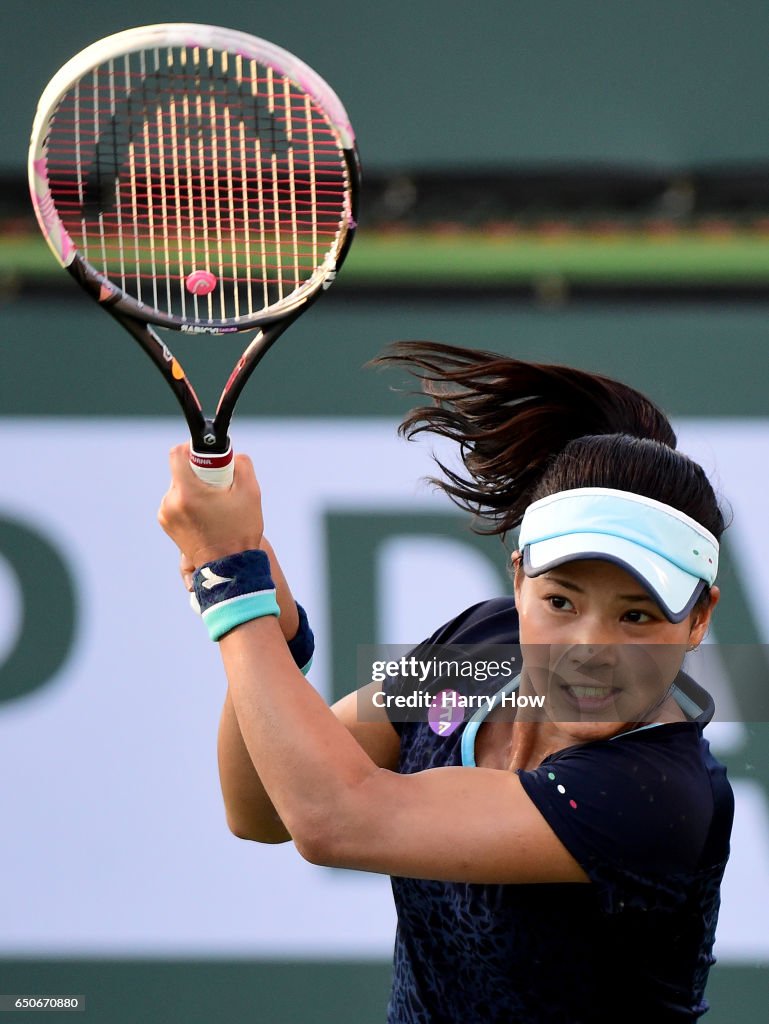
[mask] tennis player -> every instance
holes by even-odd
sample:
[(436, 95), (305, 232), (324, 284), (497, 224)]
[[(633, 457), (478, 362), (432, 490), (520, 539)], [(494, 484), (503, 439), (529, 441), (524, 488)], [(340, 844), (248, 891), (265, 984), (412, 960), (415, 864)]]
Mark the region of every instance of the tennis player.
[[(708, 1008), (704, 998), (733, 814), (733, 796), (723, 768), (712, 758), (702, 730), (714, 711), (710, 696), (680, 670), (685, 652), (701, 644), (717, 601), (718, 539), (726, 525), (712, 488), (700, 466), (679, 452), (668, 420), (647, 398), (621, 383), (573, 369), (532, 364), (473, 350), (422, 342), (398, 344), (381, 362), (406, 366), (420, 378), (433, 403), (410, 413), (401, 429), (408, 436), (427, 430), (459, 442), (464, 472), (444, 469), (443, 489), (493, 533), (521, 530), (512, 560), (514, 596), (476, 604), (442, 627), (418, 650), (427, 655), (440, 645), (521, 644), (523, 670), (503, 685), (504, 693), (546, 697), (543, 714), (510, 715), (482, 709), (453, 733), (440, 735), (426, 722), (359, 721), (356, 693), (329, 710), (301, 672), (311, 653), (311, 632), (264, 537), (259, 487), (249, 458), (238, 456), (233, 488), (220, 492), (201, 483), (189, 468), (186, 445), (171, 452), (172, 484), (160, 508), (160, 523), (182, 551), (183, 574), (192, 579), (209, 635), (218, 640), (229, 684), (219, 734), (220, 775), (229, 826), (238, 837), (269, 843), (291, 840), (311, 863), (390, 874), (398, 915), (389, 1024), (629, 1024), (696, 1021)], [(399, 679), (382, 692), (402, 693), (407, 680)]]

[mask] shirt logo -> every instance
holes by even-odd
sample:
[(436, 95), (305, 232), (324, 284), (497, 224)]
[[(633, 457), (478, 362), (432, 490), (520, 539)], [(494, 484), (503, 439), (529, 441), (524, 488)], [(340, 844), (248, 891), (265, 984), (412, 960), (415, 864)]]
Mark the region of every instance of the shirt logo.
[(432, 731), (440, 736), (449, 736), (464, 722), (464, 712), (457, 699), (460, 695), (454, 689), (445, 689), (436, 694), (428, 711), (428, 724)]

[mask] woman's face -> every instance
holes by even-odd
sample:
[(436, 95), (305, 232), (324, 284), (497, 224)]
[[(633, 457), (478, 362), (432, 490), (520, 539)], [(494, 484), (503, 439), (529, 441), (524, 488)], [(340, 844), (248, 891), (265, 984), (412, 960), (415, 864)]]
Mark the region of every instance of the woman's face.
[(650, 594), (625, 569), (606, 561), (592, 559), (563, 564), (535, 578), (526, 577), (520, 565), (516, 564), (515, 587), (524, 669), (524, 685), (545, 696), (544, 709), (549, 719), (578, 741), (610, 736), (633, 724), (658, 720), (663, 716), (669, 690), (681, 666), (685, 652), (701, 643), (719, 595), (717, 587), (711, 588), (710, 606), (696, 610), (681, 623), (670, 623)]

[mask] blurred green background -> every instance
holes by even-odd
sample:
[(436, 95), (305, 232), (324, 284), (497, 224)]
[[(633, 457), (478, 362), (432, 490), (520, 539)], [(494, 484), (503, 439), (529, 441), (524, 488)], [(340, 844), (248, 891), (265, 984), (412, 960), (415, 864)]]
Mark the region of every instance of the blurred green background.
[(37, 99), (54, 70), (86, 44), (127, 27), (161, 21), (204, 21), (252, 32), (295, 52), (333, 84), (358, 131), (366, 167), (375, 168), (593, 162), (645, 166), (756, 161), (769, 157), (769, 120), (765, 100), (769, 78), (764, 45), (769, 32), (769, 9), (759, 0), (744, 0), (738, 6), (719, 0), (704, 5), (694, 0), (603, 3), (599, 0), (582, 0), (566, 5), (550, 0), (484, 0), (472, 6), (452, 0), (401, 0), (365, 5), (349, 0), (314, 5), (297, 0), (267, 5), (220, 0), (214, 8), (200, 0), (135, 0), (129, 7), (110, 1), (83, 0), (69, 8), (42, 0), (5, 0), (3, 68), (6, 101), (0, 135), (0, 167), (14, 169), (26, 159), (26, 141)]

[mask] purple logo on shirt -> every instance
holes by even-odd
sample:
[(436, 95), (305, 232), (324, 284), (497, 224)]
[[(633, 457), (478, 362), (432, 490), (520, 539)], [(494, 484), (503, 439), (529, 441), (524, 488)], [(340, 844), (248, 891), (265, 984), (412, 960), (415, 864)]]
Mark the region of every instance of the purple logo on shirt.
[(455, 690), (450, 688), (442, 690), (434, 696), (432, 704), (428, 711), (428, 723), (431, 729), (439, 736), (449, 736), (464, 722), (464, 712), (460, 704), (460, 694)]

